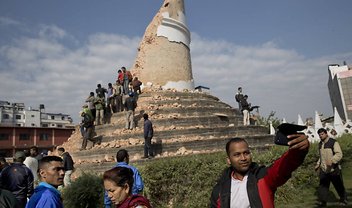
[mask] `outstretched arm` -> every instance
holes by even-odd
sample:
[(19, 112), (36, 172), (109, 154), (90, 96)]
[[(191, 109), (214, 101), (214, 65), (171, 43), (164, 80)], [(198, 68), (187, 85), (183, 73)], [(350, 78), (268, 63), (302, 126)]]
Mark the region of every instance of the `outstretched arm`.
[(294, 134), (288, 136), (289, 142), (288, 141), (289, 146), (289, 150), (284, 153), (280, 158), (273, 163), (271, 167), (268, 168), (268, 172), (265, 178), (266, 182), (272, 190), (276, 190), (276, 188), (284, 184), (291, 177), (291, 173), (299, 167), (303, 162), (305, 157), (308, 152), (309, 146), (309, 142), (306, 135), (302, 134)]

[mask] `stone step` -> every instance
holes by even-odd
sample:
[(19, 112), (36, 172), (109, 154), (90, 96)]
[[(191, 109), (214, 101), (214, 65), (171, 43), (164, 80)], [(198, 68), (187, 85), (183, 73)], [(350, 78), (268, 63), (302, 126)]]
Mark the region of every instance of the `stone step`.
[[(87, 170), (95, 172), (97, 174), (101, 174), (105, 171), (115, 167), (116, 163), (115, 161), (105, 161), (107, 162), (102, 162), (91, 164), (93, 163), (89, 163), (75, 164), (75, 166), (76, 170), (83, 171), (87, 171)], [(166, 157), (155, 157), (151, 159), (130, 159), (129, 165), (130, 164), (134, 166), (140, 166), (145, 165), (149, 163), (164, 159)], [(252, 151), (254, 148), (255, 150), (260, 152), (265, 151), (272, 145), (264, 145), (266, 146), (261, 146), (251, 147)], [(206, 154), (210, 154), (208, 153), (192, 153), (185, 155), (170, 156), (167, 158), (174, 158), (183, 157), (188, 155), (201, 154), (199, 155)], [(225, 151), (225, 143), (223, 149), (219, 149), (211, 152), (220, 152)], [(118, 150), (117, 148), (116, 153)], [(115, 154), (114, 157), (116, 156)]]
[[(242, 126), (232, 127), (226, 126), (228, 127), (208, 128), (199, 128), (179, 129), (156, 131), (154, 133), (154, 139), (159, 140), (168, 140), (180, 138), (180, 137), (185, 138), (203, 137), (206, 138), (214, 137), (229, 136), (229, 135), (235, 137), (235, 136), (250, 135), (266, 134), (268, 133), (267, 129), (260, 126)], [(138, 132), (134, 131), (127, 134), (112, 135), (108, 136), (103, 136), (103, 142), (108, 142), (122, 140), (128, 140), (129, 138), (138, 139), (144, 139), (142, 130)]]
[[(144, 150), (143, 123), (143, 114), (148, 113), (153, 124), (154, 128), (153, 146), (154, 152), (158, 155), (156, 159), (168, 157), (172, 157), (179, 154), (183, 155), (217, 151), (224, 151), (225, 144), (229, 138), (236, 137), (242, 137), (247, 138), (253, 147), (262, 148), (268, 144), (272, 144), (273, 136), (268, 134), (267, 128), (259, 126), (243, 126), (243, 120), (241, 112), (227, 104), (222, 102), (216, 97), (205, 93), (187, 92), (178, 92), (170, 90), (164, 91), (147, 91), (138, 96), (138, 105), (135, 115), (135, 119), (137, 126), (135, 130), (124, 130), (125, 124), (125, 112), (114, 113), (110, 119), (111, 123), (98, 126), (96, 128), (97, 135), (102, 138), (102, 144), (85, 151), (78, 151), (82, 140), (77, 129), (71, 140), (67, 142), (67, 146), (77, 165), (83, 169), (104, 171), (112, 167), (114, 164), (113, 160), (118, 150), (124, 148), (128, 150), (132, 161), (143, 163), (150, 160), (140, 160)], [(90, 142), (88, 149), (92, 144)]]
[[(153, 143), (154, 152), (157, 154), (161, 154), (167, 152), (177, 152), (182, 146), (188, 150), (196, 151), (209, 150), (209, 149), (216, 150), (223, 150), (228, 139), (234, 136), (229, 136), (225, 138), (217, 138), (201, 140), (189, 141), (169, 143), (164, 144), (162, 143)], [(88, 161), (93, 162), (99, 162), (104, 161), (108, 159), (112, 160), (116, 155), (116, 152), (120, 149), (128, 149), (131, 159), (136, 155), (143, 155), (144, 145), (133, 145), (135, 146), (130, 146), (115, 148), (111, 148), (93, 149), (82, 151), (74, 152), (70, 153), (75, 161), (82, 160), (86, 162)], [(260, 135), (252, 136), (241, 136), (247, 139), (250, 144), (254, 147), (269, 145), (273, 143), (273, 135)]]
[[(243, 121), (242, 117), (236, 116), (231, 116), (225, 117), (212, 115), (210, 116), (198, 116), (190, 117), (186, 116), (186, 117), (182, 116), (178, 117), (178, 116), (167, 118), (162, 118), (150, 119), (153, 123), (154, 128), (159, 129), (166, 129), (172, 126), (176, 128), (186, 128), (190, 127), (191, 128), (195, 126), (208, 127), (221, 127), (228, 126), (231, 124), (238, 126), (242, 125)], [(96, 131), (99, 135), (102, 132), (106, 132), (107, 134), (111, 134), (117, 130), (125, 128), (125, 117), (118, 118), (111, 124), (96, 126)], [(143, 128), (143, 119), (139, 116), (135, 116), (135, 123), (137, 127)]]
[[(237, 109), (226, 108), (214, 107), (201, 107), (173, 108), (169, 107), (171, 108), (155, 109), (148, 109), (146, 110), (136, 109), (135, 114), (136, 117), (138, 117), (142, 118), (142, 116), (145, 112), (149, 114), (150, 114), (150, 118), (154, 119), (154, 120), (160, 117), (162, 114), (164, 118), (169, 117), (173, 115), (179, 115), (179, 117), (192, 117), (196, 116), (200, 117), (213, 116), (221, 116), (225, 117), (234, 116), (241, 118), (242, 118), (242, 114), (239, 113)], [(118, 112), (112, 114), (111, 119), (112, 123), (120, 118), (125, 118), (125, 112)]]
[[(154, 124), (158, 126), (179, 125), (185, 125), (187, 126), (191, 124), (192, 126), (192, 122), (196, 122), (195, 125), (201, 125), (204, 123), (222, 123), (226, 125), (230, 124), (241, 125), (243, 121), (242, 116), (226, 112), (222, 112), (218, 110), (211, 114), (205, 114), (202, 112), (190, 112), (184, 109), (184, 112), (180, 112), (172, 113), (164, 113), (157, 111), (150, 113), (150, 119)], [(125, 124), (125, 114), (123, 113), (113, 114), (113, 116), (111, 119), (111, 124), (115, 124), (119, 125), (121, 124)], [(143, 117), (144, 110), (143, 113), (135, 113), (135, 119), (136, 125), (143, 124)], [(107, 128), (113, 125), (106, 125)]]
[(237, 109), (230, 108), (226, 107), (227, 108), (221, 107), (197, 107), (199, 106), (193, 107), (194, 106), (190, 107), (170, 108), (160, 108), (156, 110), (150, 109), (152, 110), (147, 110), (153, 113), (153, 115), (167, 115), (165, 116), (172, 114), (180, 114), (184, 116), (201, 116), (201, 117), (218, 114), (223, 114), (227, 116), (235, 116), (242, 117), (242, 116)]
[(215, 100), (202, 99), (192, 98), (194, 99), (190, 99), (170, 100), (152, 100), (148, 101), (143, 99), (139, 99), (138, 101), (138, 105), (143, 105), (144, 102), (150, 105), (160, 106), (160, 107), (172, 105), (175, 106), (186, 107), (190, 106), (199, 107), (215, 107), (232, 108), (229, 105)]
[(175, 100), (182, 99), (186, 100), (187, 99), (201, 98), (206, 99), (218, 100), (220, 99), (208, 93), (192, 92), (183, 92), (175, 91), (164, 90), (160, 91), (154, 91), (144, 92), (138, 96), (140, 97), (138, 98), (151, 98), (160, 100), (165, 99), (170, 99)]

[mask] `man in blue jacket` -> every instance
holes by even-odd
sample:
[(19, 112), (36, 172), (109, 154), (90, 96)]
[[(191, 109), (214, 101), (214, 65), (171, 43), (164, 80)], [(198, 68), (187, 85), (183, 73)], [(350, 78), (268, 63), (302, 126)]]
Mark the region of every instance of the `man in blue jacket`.
[[(123, 149), (122, 149), (117, 152), (116, 157), (117, 163), (115, 167), (125, 167), (130, 168), (133, 172), (134, 176), (134, 181), (132, 189), (132, 193), (133, 195), (141, 193), (143, 191), (144, 185), (142, 178), (139, 172), (135, 167), (128, 164), (129, 162), (129, 155), (127, 150)], [(104, 200), (105, 208), (111, 208), (111, 205), (112, 203), (109, 197), (108, 196), (106, 190)]]
[(39, 177), (40, 181), (39, 185), (35, 188), (34, 193), (28, 202), (25, 208), (42, 208), (46, 207), (57, 208), (63, 208), (63, 205), (60, 193), (57, 189), (58, 186), (63, 185), (64, 179), (65, 174), (63, 161), (60, 157), (56, 156), (47, 156), (40, 160), (39, 167)]

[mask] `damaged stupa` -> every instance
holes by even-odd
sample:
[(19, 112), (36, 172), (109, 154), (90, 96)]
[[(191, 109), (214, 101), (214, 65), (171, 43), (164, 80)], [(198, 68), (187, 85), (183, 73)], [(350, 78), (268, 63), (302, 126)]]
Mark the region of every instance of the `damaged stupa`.
[(146, 86), (138, 97), (138, 103), (135, 113), (135, 120), (136, 128), (132, 130), (125, 129), (125, 112), (114, 113), (111, 118), (111, 123), (94, 127), (98, 137), (102, 138), (101, 144), (93, 146), (90, 142), (86, 151), (79, 151), (82, 142), (82, 138), (78, 126), (67, 142), (63, 145), (75, 160), (76, 168), (85, 171), (89, 170), (99, 172), (106, 170), (113, 166), (115, 156), (117, 151), (122, 148), (129, 150), (130, 160), (136, 162), (142, 162), (144, 144), (143, 127), (143, 114), (147, 113), (154, 126), (153, 148), (156, 158), (187, 155), (222, 151), (229, 138), (236, 137), (242, 137), (247, 139), (253, 148), (262, 148), (271, 143), (273, 139), (265, 127), (252, 125), (243, 127), (243, 118), (240, 111), (221, 101), (216, 97), (207, 93), (194, 90), (192, 72), (190, 50), (190, 33), (185, 23), (184, 0), (165, 0), (159, 11), (148, 27), (138, 49), (138, 53), (132, 69), (133, 75), (138, 77)]
[(182, 89), (194, 90), (194, 85), (192, 71), (190, 49), (190, 32), (187, 27), (183, 0), (165, 0), (162, 6), (147, 28), (138, 49), (137, 57), (132, 67), (132, 73), (145, 83), (147, 85), (156, 85), (160, 86), (164, 89), (171, 89), (184, 90)]

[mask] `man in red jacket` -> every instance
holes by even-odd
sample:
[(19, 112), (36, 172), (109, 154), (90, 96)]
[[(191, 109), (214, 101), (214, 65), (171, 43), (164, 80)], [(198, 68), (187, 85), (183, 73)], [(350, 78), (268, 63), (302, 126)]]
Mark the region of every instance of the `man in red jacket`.
[(274, 207), (274, 195), (277, 188), (282, 185), (291, 177), (291, 173), (301, 165), (309, 149), (309, 143), (306, 136), (303, 134), (288, 135), (289, 143), (289, 150), (286, 152), (269, 167), (260, 166), (253, 162), (249, 146), (246, 140), (241, 138), (236, 138), (230, 139), (226, 145), (227, 159), (230, 167), (225, 170), (218, 182), (213, 189), (211, 197), (211, 207), (226, 208), (232, 207), (245, 208), (249, 207), (254, 208), (265, 207)]

